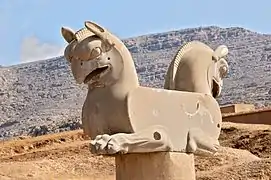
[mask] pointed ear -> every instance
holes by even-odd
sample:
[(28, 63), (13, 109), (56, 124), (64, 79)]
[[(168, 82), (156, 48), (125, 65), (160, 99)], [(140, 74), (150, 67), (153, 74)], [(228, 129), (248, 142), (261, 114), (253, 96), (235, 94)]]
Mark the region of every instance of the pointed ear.
[(68, 28), (64, 27), (61, 28), (61, 33), (66, 42), (70, 43), (72, 41), (76, 38), (75, 35), (74, 31)]

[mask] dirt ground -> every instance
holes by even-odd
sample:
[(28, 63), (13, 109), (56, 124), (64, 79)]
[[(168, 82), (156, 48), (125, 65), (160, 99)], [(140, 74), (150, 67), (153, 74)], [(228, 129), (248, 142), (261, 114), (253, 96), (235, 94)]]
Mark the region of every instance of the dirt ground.
[[(94, 156), (89, 152), (88, 137), (84, 136), (81, 130), (74, 131), (31, 138), (27, 137), (20, 137), (13, 140), (0, 142), (0, 180), (47, 180), (51, 179), (64, 180), (111, 180), (115, 179), (115, 172), (114, 159), (110, 157)], [(195, 157), (195, 163), (197, 180), (267, 180), (271, 179), (271, 126), (265, 125), (251, 125), (228, 123), (223, 123), (220, 141), (222, 147), (216, 155), (212, 157)]]

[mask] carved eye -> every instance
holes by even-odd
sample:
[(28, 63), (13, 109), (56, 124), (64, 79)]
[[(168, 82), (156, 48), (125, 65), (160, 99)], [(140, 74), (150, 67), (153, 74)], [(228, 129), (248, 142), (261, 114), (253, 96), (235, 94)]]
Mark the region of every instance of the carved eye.
[(94, 59), (100, 56), (102, 52), (102, 51), (100, 47), (98, 47), (94, 48), (91, 52), (90, 57), (90, 59)]
[(228, 72), (228, 68), (226, 66), (222, 66), (219, 71), (220, 72), (220, 76), (223, 78), (226, 77), (226, 76)]

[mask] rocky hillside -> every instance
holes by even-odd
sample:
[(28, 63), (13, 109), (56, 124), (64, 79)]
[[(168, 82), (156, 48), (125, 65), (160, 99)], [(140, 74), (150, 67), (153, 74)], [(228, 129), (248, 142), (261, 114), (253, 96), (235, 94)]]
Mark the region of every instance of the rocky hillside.
[[(241, 28), (221, 28), (213, 27), (196, 28), (142, 36), (123, 40), (131, 52), (134, 58), (141, 85), (155, 87), (162, 87), (164, 82), (164, 76), (170, 61), (180, 46), (185, 42), (193, 40), (199, 40), (213, 47), (224, 44), (229, 47), (229, 56), (230, 74), (225, 80), (222, 95), (218, 100), (220, 104), (239, 103), (253, 103), (258, 107), (271, 106), (271, 35), (263, 35)], [(86, 87), (77, 85), (73, 79), (68, 65), (63, 57), (23, 64), (7, 67), (0, 67), (0, 140), (19, 135), (37, 135), (79, 128), (80, 126), (80, 111), (85, 97), (86, 91)]]

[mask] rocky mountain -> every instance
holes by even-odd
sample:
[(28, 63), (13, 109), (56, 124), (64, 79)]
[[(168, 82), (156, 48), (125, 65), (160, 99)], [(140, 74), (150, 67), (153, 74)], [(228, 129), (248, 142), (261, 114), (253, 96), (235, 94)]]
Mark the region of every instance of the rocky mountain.
[[(227, 28), (211, 27), (204, 27), (187, 29), (156, 34), (151, 34), (123, 40), (131, 52), (135, 62), (141, 85), (153, 87), (162, 87), (164, 82), (164, 77), (169, 63), (180, 46), (185, 42), (193, 40), (199, 40), (209, 45), (213, 48), (221, 44), (226, 44), (229, 48), (229, 54), (228, 59), (230, 67), (230, 72), (228, 76), (224, 81), (224, 88), (221, 96), (218, 100), (221, 105), (235, 103), (254, 103), (256, 107), (271, 106), (271, 35), (261, 34), (237, 27)], [(62, 57), (58, 57), (52, 59), (22, 64), (6, 67), (0, 67), (0, 139), (6, 139), (14, 136), (23, 135), (32, 135), (34, 136), (48, 133), (80, 128), (80, 122), (81, 109), (86, 93), (86, 87), (77, 85), (72, 76), (66, 60)]]

